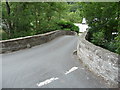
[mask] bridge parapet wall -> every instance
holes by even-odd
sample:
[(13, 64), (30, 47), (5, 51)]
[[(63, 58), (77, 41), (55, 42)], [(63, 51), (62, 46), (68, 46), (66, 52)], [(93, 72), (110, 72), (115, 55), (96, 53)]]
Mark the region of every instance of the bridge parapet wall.
[(90, 72), (91, 71), (98, 76), (102, 77), (108, 84), (111, 87), (118, 87), (119, 83), (117, 82), (120, 82), (119, 70), (118, 66), (119, 68), (120, 66), (118, 63), (120, 63), (120, 55), (117, 54), (109, 51), (93, 44), (88, 41), (85, 39), (87, 35), (87, 31), (86, 31), (80, 36), (79, 37), (79, 38), (77, 46), (77, 54), (79, 58), (88, 69), (89, 67)]
[(0, 53), (7, 53), (11, 52), (16, 51), (27, 48), (30, 48), (37, 45), (41, 45), (42, 44), (50, 41), (56, 38), (57, 37), (64, 35), (76, 35), (76, 32), (70, 31), (57, 30), (55, 31), (50, 32), (43, 34), (42, 34), (31, 36), (24, 37), (18, 38), (7, 40), (0, 41), (0, 47), (1, 45)]

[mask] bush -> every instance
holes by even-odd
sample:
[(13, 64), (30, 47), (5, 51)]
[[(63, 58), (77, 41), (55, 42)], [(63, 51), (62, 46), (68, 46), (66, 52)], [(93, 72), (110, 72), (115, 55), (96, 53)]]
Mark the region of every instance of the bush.
[(57, 29), (65, 30), (70, 31), (74, 31), (78, 33), (79, 33), (79, 28), (72, 23), (70, 22), (64, 21), (61, 21), (57, 22), (57, 27), (58, 25)]
[(115, 44), (117, 48), (115, 51), (116, 51), (116, 53), (120, 54), (120, 31), (119, 34), (116, 38), (115, 36), (115, 42), (116, 40)]
[(103, 31), (99, 31), (97, 32), (93, 32), (91, 36), (91, 40), (90, 41), (96, 45), (100, 46), (113, 52), (120, 54), (120, 42), (119, 44), (120, 40), (120, 36), (115, 37), (113, 40), (109, 41), (104, 38), (105, 37), (105, 33)]
[(20, 29), (18, 34), (18, 31), (14, 31), (11, 35), (10, 38), (12, 39), (13, 38), (17, 38), (22, 37), (29, 36), (33, 35), (33, 32), (30, 30), (21, 30), (20, 32)]
[(5, 40), (9, 38), (8, 35), (4, 30), (0, 30), (0, 40)]
[(105, 41), (104, 37), (104, 33), (102, 31), (100, 32), (101, 31), (97, 32), (95, 34), (95, 31), (92, 35), (91, 42), (97, 45), (102, 46), (104, 45)]

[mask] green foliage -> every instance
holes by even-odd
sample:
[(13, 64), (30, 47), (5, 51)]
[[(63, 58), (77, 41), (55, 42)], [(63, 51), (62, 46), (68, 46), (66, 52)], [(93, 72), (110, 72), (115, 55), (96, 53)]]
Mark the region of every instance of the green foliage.
[[(57, 25), (57, 22), (64, 20), (68, 22), (77, 22), (77, 20), (80, 21), (81, 17), (79, 17), (79, 15), (80, 11), (78, 10), (75, 11), (73, 15), (72, 13), (70, 9), (76, 7), (77, 4), (76, 3), (70, 4), (66, 2), (38, 2), (40, 3), (32, 2), (10, 2), (8, 3), (10, 8), (9, 14), (8, 11), (7, 6), (5, 2), (2, 2), (2, 24), (3, 22), (6, 26), (8, 28), (3, 30), (8, 34), (5, 34), (9, 37), (4, 39), (7, 39), (21, 37), (31, 35), (40, 34), (55, 30), (60, 29), (58, 30), (62, 29), (61, 27)], [(77, 31), (77, 27), (75, 27), (72, 23), (68, 23), (70, 27), (65, 28), (62, 30), (68, 30)], [(76, 12), (76, 15), (74, 15), (75, 14)]]
[(9, 37), (11, 38), (15, 38), (28, 36), (35, 35), (31, 32), (33, 31), (28, 30), (24, 31), (22, 30), (18, 32), (16, 31), (14, 31), (13, 36)]
[(118, 33), (120, 30), (120, 23), (118, 25), (118, 22), (120, 22), (119, 18), (120, 19), (118, 12), (119, 14), (120, 12), (120, 3), (116, 2), (106, 2), (102, 3), (94, 2), (88, 2), (86, 3), (82, 3), (83, 12), (83, 16), (87, 19), (87, 22), (90, 28), (90, 33), (89, 33), (90, 35), (89, 40), (95, 44), (103, 47), (112, 51), (120, 54), (120, 34), (113, 35), (112, 33)]
[(93, 39), (90, 41), (96, 44), (96, 45), (103, 46), (105, 42), (104, 35), (104, 33), (102, 32), (95, 32), (97, 33), (93, 33), (93, 35), (91, 39)]
[(1, 40), (5, 40), (9, 38), (7, 34), (7, 33), (2, 30), (0, 30), (0, 40), (3, 39)]
[(113, 44), (115, 44), (117, 48), (115, 49), (115, 53), (116, 51), (119, 55), (120, 54), (120, 30), (119, 28), (119, 33), (117, 34), (119, 34), (116, 38), (115, 36), (115, 43)]
[(82, 10), (79, 9), (81, 9), (79, 4), (77, 3), (73, 3), (71, 4), (72, 3), (68, 4), (69, 8), (69, 12), (65, 15), (64, 14), (64, 19), (67, 21), (75, 23), (81, 23), (82, 21), (83, 16), (82, 15)]
[(72, 23), (71, 22), (63, 21), (59, 21), (58, 23), (57, 21), (58, 29), (64, 30), (73, 31), (74, 31), (78, 33), (79, 33), (79, 28)]

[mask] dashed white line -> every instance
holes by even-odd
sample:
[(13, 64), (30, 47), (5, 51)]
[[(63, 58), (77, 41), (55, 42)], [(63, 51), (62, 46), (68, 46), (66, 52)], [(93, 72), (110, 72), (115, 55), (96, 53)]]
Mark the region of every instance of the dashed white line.
[(51, 78), (39, 83), (37, 83), (37, 86), (40, 87), (44, 85), (48, 84), (60, 78), (57, 78), (59, 77), (53, 78), (55, 77)]
[(66, 75), (78, 69), (78, 67), (73, 67), (68, 71), (66, 71), (65, 75)]
[[(37, 86), (40, 87), (44, 85), (48, 84), (54, 81), (60, 79), (57, 77), (53, 78), (55, 77), (51, 78), (39, 83), (37, 83)], [(66, 75), (78, 69), (78, 67), (72, 67), (70, 70), (66, 71), (65, 75)]]

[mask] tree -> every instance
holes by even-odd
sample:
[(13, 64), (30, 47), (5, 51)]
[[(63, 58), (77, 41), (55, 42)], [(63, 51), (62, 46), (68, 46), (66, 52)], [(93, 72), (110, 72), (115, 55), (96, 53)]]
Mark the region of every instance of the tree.
[[(101, 46), (110, 50), (116, 52), (117, 48), (118, 48), (117, 43), (115, 38), (118, 38), (119, 36), (120, 35), (116, 33), (120, 32), (118, 30), (118, 24), (119, 20), (118, 13), (118, 9), (119, 5), (118, 2), (107, 2), (101, 3), (95, 2), (91, 2), (89, 3), (82, 3), (83, 12), (83, 16), (85, 17), (90, 28), (89, 31), (89, 38), (90, 36), (89, 40), (97, 45)], [(116, 53), (120, 53), (120, 52), (118, 52)], [(112, 34), (115, 33), (117, 34)]]
[[(9, 29), (10, 33), (9, 38), (13, 38), (25, 36), (31, 35), (44, 33), (47, 32), (58, 29), (59, 26), (57, 24), (58, 21), (64, 19), (67, 12), (68, 14), (69, 12), (68, 7), (68, 3), (64, 2), (38, 2), (40, 3), (32, 2), (5, 2), (7, 3), (2, 2), (2, 19), (5, 24), (6, 24)], [(6, 7), (7, 5), (7, 9)], [(6, 29), (5, 31), (7, 31)]]

